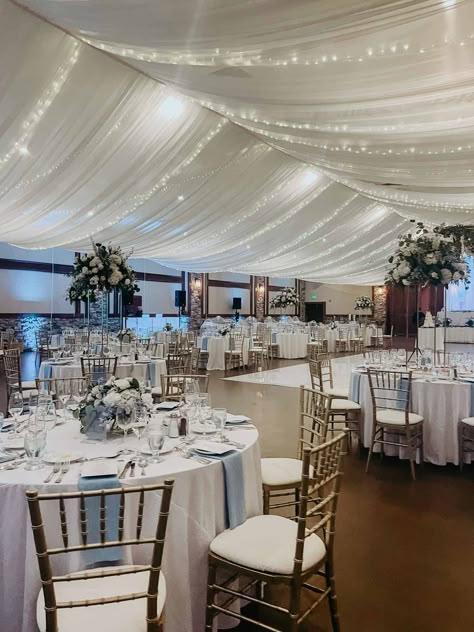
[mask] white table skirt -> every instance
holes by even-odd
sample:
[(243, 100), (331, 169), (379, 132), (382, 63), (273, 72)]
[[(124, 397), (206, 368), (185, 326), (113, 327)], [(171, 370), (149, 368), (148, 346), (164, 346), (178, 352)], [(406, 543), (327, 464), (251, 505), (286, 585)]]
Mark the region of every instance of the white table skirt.
[(288, 359), (303, 358), (307, 356), (307, 345), (309, 341), (309, 334), (276, 333), (276, 342), (279, 347), (279, 357)]
[[(471, 415), (471, 384), (441, 380), (434, 382), (427, 382), (419, 380), (413, 380), (412, 387), (412, 411), (423, 416), (424, 422), (424, 460), (437, 465), (444, 465), (448, 463), (459, 464), (458, 421)], [(361, 374), (360, 379), (359, 401), (362, 411), (361, 427), (364, 447), (370, 447), (373, 424), (372, 404), (367, 374)], [(395, 446), (385, 446), (384, 452), (389, 455), (407, 459), (406, 450)], [(470, 455), (466, 457), (466, 462), (470, 462)], [(375, 448), (380, 451), (379, 445)], [(351, 394), (353, 389), (351, 384)]]
[[(138, 363), (134, 362), (124, 363), (117, 363), (116, 377), (120, 378), (129, 377), (134, 377), (140, 381), (146, 381), (148, 378), (148, 363)], [(82, 373), (81, 364), (59, 365), (53, 365), (50, 366), (52, 370), (51, 375), (52, 378), (60, 378), (81, 377)], [(163, 359), (155, 359), (151, 361), (156, 369), (150, 374), (155, 376), (151, 387), (161, 386), (160, 374), (166, 374), (166, 361)], [(51, 363), (42, 361), (39, 372), (39, 378), (44, 380), (46, 371), (46, 365)]]
[[(203, 351), (208, 353), (207, 371), (216, 370), (225, 370), (225, 351), (229, 349), (230, 341), (229, 336), (212, 336), (205, 338), (198, 338), (197, 344)], [(248, 353), (250, 346), (250, 338), (244, 338), (243, 347), (243, 365), (248, 366)], [(207, 339), (207, 349), (203, 349), (203, 340)]]
[[(474, 344), (474, 327), (446, 327), (446, 343), (455, 343)], [(434, 348), (434, 328), (420, 327), (418, 331), (418, 343), (421, 350)], [(444, 328), (440, 327), (436, 327), (436, 347), (438, 351), (442, 351), (444, 347)]]
[[(163, 565), (167, 586), (165, 613), (165, 632), (195, 632), (204, 630), (207, 575), (207, 555), (209, 542), (225, 528), (224, 477), (222, 463), (217, 461), (209, 465), (203, 465), (172, 454), (164, 455), (162, 463), (148, 466), (146, 477), (125, 480), (123, 485), (159, 483), (168, 477), (174, 477), (175, 483), (166, 539)], [(62, 484), (42, 484), (50, 469), (28, 472), (22, 469), (0, 472), (0, 557), (3, 569), (0, 596), (0, 629), (5, 632), (37, 632), (36, 619), (36, 601), (40, 588), (40, 580), (24, 490), (33, 486), (41, 492), (76, 491), (80, 466), (72, 465)], [(244, 473), (244, 488), (247, 518), (262, 514), (260, 455), (257, 430), (235, 430), (231, 437), (248, 445), (242, 453)], [(48, 450), (79, 447), (88, 456), (111, 454), (121, 447), (121, 440), (94, 444), (79, 443), (82, 438), (78, 426), (71, 422), (54, 428), (48, 436)], [(55, 557), (53, 570), (58, 573), (75, 572), (83, 567), (78, 553)], [(58, 512), (43, 513), (46, 530), (54, 535), (51, 545), (56, 546), (60, 544)], [(151, 494), (147, 500), (152, 516), (146, 510), (143, 534), (148, 536), (156, 526), (156, 514)], [(149, 563), (149, 548), (136, 546), (126, 563)], [(76, 523), (78, 532), (71, 534), (71, 543), (79, 540), (79, 520), (72, 519), (68, 508), (69, 525)], [(137, 439), (129, 438), (130, 448), (134, 449)]]

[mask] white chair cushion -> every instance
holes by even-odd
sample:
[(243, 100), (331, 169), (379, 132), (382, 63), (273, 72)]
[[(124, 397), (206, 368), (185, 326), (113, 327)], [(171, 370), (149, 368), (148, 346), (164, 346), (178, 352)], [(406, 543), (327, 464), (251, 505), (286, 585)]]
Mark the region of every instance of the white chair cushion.
[[(378, 423), (382, 424), (395, 425), (405, 425), (405, 411), (403, 410), (386, 409), (377, 411), (376, 415), (376, 419)], [(409, 413), (409, 424), (413, 425), (423, 421), (423, 417), (417, 414), (413, 413)]]
[(324, 388), (324, 393), (330, 395), (337, 397), (343, 398), (347, 398), (349, 389), (348, 388), (339, 388), (336, 387), (332, 388)]
[[(294, 485), (301, 482), (302, 476), (302, 461), (290, 458), (261, 458), (262, 483), (266, 485)], [(313, 469), (310, 465), (310, 477), (313, 473)]]
[(334, 399), (331, 403), (331, 411), (338, 410), (360, 410), (361, 406), (357, 403), (351, 400), (347, 399)]
[(461, 419), (462, 423), (472, 426), (474, 426), (474, 417), (469, 417), (467, 418)]
[(35, 389), (25, 390), (27, 389), (22, 389), (23, 400), (24, 399), (29, 399), (30, 397), (34, 397), (38, 395), (38, 391)]
[[(115, 632), (146, 632), (147, 628), (146, 619), (146, 599), (138, 599), (117, 603), (95, 606), (71, 608), (62, 608), (58, 610), (58, 628), (60, 632), (101, 632), (108, 630)], [(55, 592), (57, 602), (73, 601), (91, 599), (136, 593), (147, 592), (149, 576), (148, 571), (135, 574), (55, 583)], [(45, 632), (46, 628), (43, 593), (41, 590), (37, 602), (37, 622), (40, 632)], [(166, 586), (164, 574), (160, 572), (158, 592), (158, 617), (162, 612), (166, 596)], [(126, 566), (113, 568), (131, 568)]]
[(35, 380), (30, 380), (32, 381), (22, 381), (22, 384), (21, 382), (22, 389), (36, 389), (36, 384)]
[[(263, 515), (248, 519), (241, 525), (232, 530), (226, 530), (219, 535), (211, 542), (210, 547), (211, 552), (232, 562), (260, 571), (288, 575), (293, 572), (297, 530), (298, 526), (296, 522), (284, 517), (273, 515)], [(302, 567), (304, 571), (320, 562), (324, 559), (326, 552), (325, 543), (314, 534), (306, 538), (305, 542)]]
[(162, 390), (160, 386), (155, 386), (157, 387), (152, 387), (151, 391), (152, 395), (160, 395), (162, 394)]

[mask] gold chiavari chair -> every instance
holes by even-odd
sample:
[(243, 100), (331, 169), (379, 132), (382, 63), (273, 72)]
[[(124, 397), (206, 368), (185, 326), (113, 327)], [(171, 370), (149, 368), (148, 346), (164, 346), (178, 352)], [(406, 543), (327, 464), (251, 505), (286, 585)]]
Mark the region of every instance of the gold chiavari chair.
[(243, 365), (243, 349), (244, 339), (241, 334), (229, 334), (229, 348), (225, 352), (225, 369), (226, 371), (233, 368), (237, 368)]
[[(263, 490), (263, 498), (264, 514), (269, 514), (272, 509), (278, 509), (293, 506), (298, 502), (300, 489), (302, 468), (302, 456), (305, 448), (314, 448), (326, 440), (328, 425), (331, 398), (323, 393), (301, 386), (300, 390), (299, 419), (300, 429), (297, 456), (296, 458), (262, 458), (261, 463)], [(272, 504), (272, 499), (289, 497), (289, 500)]]
[[(108, 629), (118, 632), (160, 632), (162, 628), (162, 616), (166, 590), (165, 579), (161, 569), (167, 524), (174, 481), (165, 479), (164, 484), (135, 487), (63, 493), (39, 494), (37, 490), (30, 490), (26, 492), (42, 586), (37, 605), (37, 621), (40, 632), (75, 632), (81, 630), (96, 632)], [(52, 560), (59, 554), (74, 554), (100, 549), (123, 547), (131, 548), (143, 544), (152, 546), (151, 560), (149, 565), (109, 566), (66, 575), (53, 575)], [(42, 515), (42, 506), (52, 511), (52, 505), (59, 508), (59, 522), (61, 526), (62, 546), (49, 547)], [(161, 500), (158, 512), (153, 508), (157, 523), (153, 536), (143, 537), (142, 530), (145, 512), (145, 498), (156, 498), (156, 492), (161, 492)], [(135, 536), (129, 537), (124, 528), (127, 499), (132, 495), (139, 495), (138, 502)], [(73, 535), (69, 530), (67, 508), (78, 499), (80, 522), (80, 543), (75, 544)], [(108, 502), (116, 497), (119, 503), (119, 512), (115, 539), (109, 541)], [(90, 541), (89, 531), (93, 520), (99, 522), (100, 542)], [(100, 514), (89, 516), (88, 499), (100, 499)], [(76, 525), (77, 518), (73, 517), (70, 523)]]
[[(193, 374), (189, 375), (181, 374), (173, 374), (171, 375), (160, 375), (161, 387), (161, 398), (164, 400), (177, 400), (179, 401), (185, 392), (186, 383), (192, 383), (193, 381), (197, 381), (199, 386), (199, 392), (204, 393), (208, 393), (209, 375), (199, 375)], [(152, 394), (156, 395), (156, 392)]]
[(198, 374), (200, 369), (201, 351), (199, 347), (195, 346), (194, 345), (191, 349), (191, 373), (194, 374)]
[(84, 377), (89, 377), (91, 384), (96, 384), (105, 381), (116, 374), (118, 358), (117, 356), (81, 356), (81, 370)]
[(346, 352), (350, 350), (349, 343), (349, 332), (348, 328), (339, 328), (338, 333), (336, 340), (336, 352)]
[(22, 393), (25, 398), (32, 396), (37, 394), (35, 380), (29, 381), (22, 380), (21, 371), (20, 350), (15, 348), (13, 349), (5, 349), (3, 355), (7, 392), (7, 399), (12, 392), (18, 391)]
[[(343, 460), (346, 438), (344, 432), (333, 439), (313, 449), (304, 449), (301, 488), (297, 522), (277, 515), (266, 515), (250, 518), (241, 525), (220, 534), (210, 543), (206, 619), (206, 632), (212, 632), (214, 619), (220, 612), (273, 632), (297, 632), (307, 617), (324, 599), (328, 599), (333, 632), (339, 632), (340, 628), (337, 604), (333, 555), (337, 508), (343, 471)], [(273, 627), (239, 612), (239, 599), (263, 606), (266, 612), (274, 610), (281, 618), (281, 626)], [(289, 592), (288, 598), (276, 605), (268, 600), (252, 597), (252, 588), (266, 583), (267, 590), (272, 586), (280, 586)], [(309, 602), (302, 599), (302, 591), (317, 597)], [(231, 580), (221, 578), (220, 568), (232, 574)], [(230, 608), (237, 601), (237, 609)]]
[[(407, 448), (409, 457), (412, 480), (416, 479), (415, 470), (416, 454), (419, 449), (420, 460), (423, 464), (423, 416), (410, 412), (412, 377), (412, 373), (395, 371), (368, 369), (368, 375), (372, 402), (373, 420), (372, 438), (367, 461), (366, 471), (368, 471), (375, 444), (381, 445), (381, 458), (383, 454), (384, 444)], [(390, 435), (387, 440), (385, 434)]]
[(89, 383), (89, 377), (68, 377), (64, 378), (36, 378), (36, 388), (39, 394), (44, 393), (52, 395), (54, 400), (56, 399), (71, 395), (80, 396), (85, 395), (87, 391)]
[(264, 330), (264, 354), (268, 361), (272, 362), (271, 361), (279, 356), (279, 345), (277, 342), (273, 342), (273, 332), (267, 326)]
[(361, 407), (359, 403), (349, 399), (347, 390), (343, 390), (332, 387), (332, 376), (330, 360), (309, 361), (311, 380), (313, 389), (323, 392), (331, 396), (329, 420), (329, 427), (333, 432), (337, 430), (342, 422), (344, 428), (348, 433), (348, 439), (352, 447), (352, 435), (355, 434), (358, 439), (358, 443), (359, 453), (361, 453), (362, 446), (360, 425), (361, 421)]
[(36, 343), (36, 351), (39, 356), (40, 362), (50, 359), (52, 356), (52, 350), (50, 346), (49, 339), (49, 332), (41, 330), (35, 333)]
[(391, 325), (389, 334), (383, 334), (383, 344), (384, 348), (387, 348), (392, 349), (393, 341), (393, 337), (394, 327), (395, 326)]
[(371, 338), (371, 346), (383, 348), (384, 346), (384, 339), (383, 330), (382, 328), (377, 326), (375, 329), (375, 333), (372, 333)]
[(175, 374), (189, 374), (191, 371), (191, 351), (184, 351), (179, 353), (168, 353), (166, 361), (167, 373), (168, 375)]
[(464, 461), (464, 455), (467, 453), (474, 453), (474, 417), (463, 418), (459, 423), (458, 428), (459, 452), (459, 465), (461, 470), (463, 469)]

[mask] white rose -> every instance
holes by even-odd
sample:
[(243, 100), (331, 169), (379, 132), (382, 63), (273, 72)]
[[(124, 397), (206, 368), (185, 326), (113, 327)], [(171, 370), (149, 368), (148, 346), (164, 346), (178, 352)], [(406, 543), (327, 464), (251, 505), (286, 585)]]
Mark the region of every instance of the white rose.
[(127, 286), (131, 284), (131, 282), (129, 278), (127, 278), (124, 283), (126, 284), (124, 285), (128, 285)]
[(453, 281), (456, 281), (460, 279), (461, 277), (461, 275), (459, 271), (455, 271), (452, 277)]
[(97, 285), (99, 281), (98, 277), (96, 276), (92, 276), (90, 279), (90, 284), (93, 285)]
[(436, 263), (437, 259), (434, 253), (428, 253), (424, 258), (424, 262), (429, 265), (429, 264), (433, 264)]
[(410, 284), (410, 283), (407, 279), (403, 279), (402, 282), (404, 285), (409, 286)]
[(85, 274), (89, 273), (88, 272), (88, 269), (85, 265), (82, 269), (82, 273)]
[(129, 388), (130, 386), (130, 382), (127, 378), (123, 378), (115, 381), (115, 387), (120, 390), (124, 390)]
[(98, 269), (99, 268), (95, 267), (92, 269), (92, 273), (96, 274), (98, 273)]

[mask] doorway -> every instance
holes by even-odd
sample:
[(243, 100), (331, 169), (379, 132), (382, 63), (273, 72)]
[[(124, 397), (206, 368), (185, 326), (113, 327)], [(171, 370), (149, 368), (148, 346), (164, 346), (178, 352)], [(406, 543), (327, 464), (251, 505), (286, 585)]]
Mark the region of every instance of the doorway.
[(324, 322), (326, 314), (326, 302), (305, 302), (305, 308), (306, 322), (313, 321), (320, 322)]

